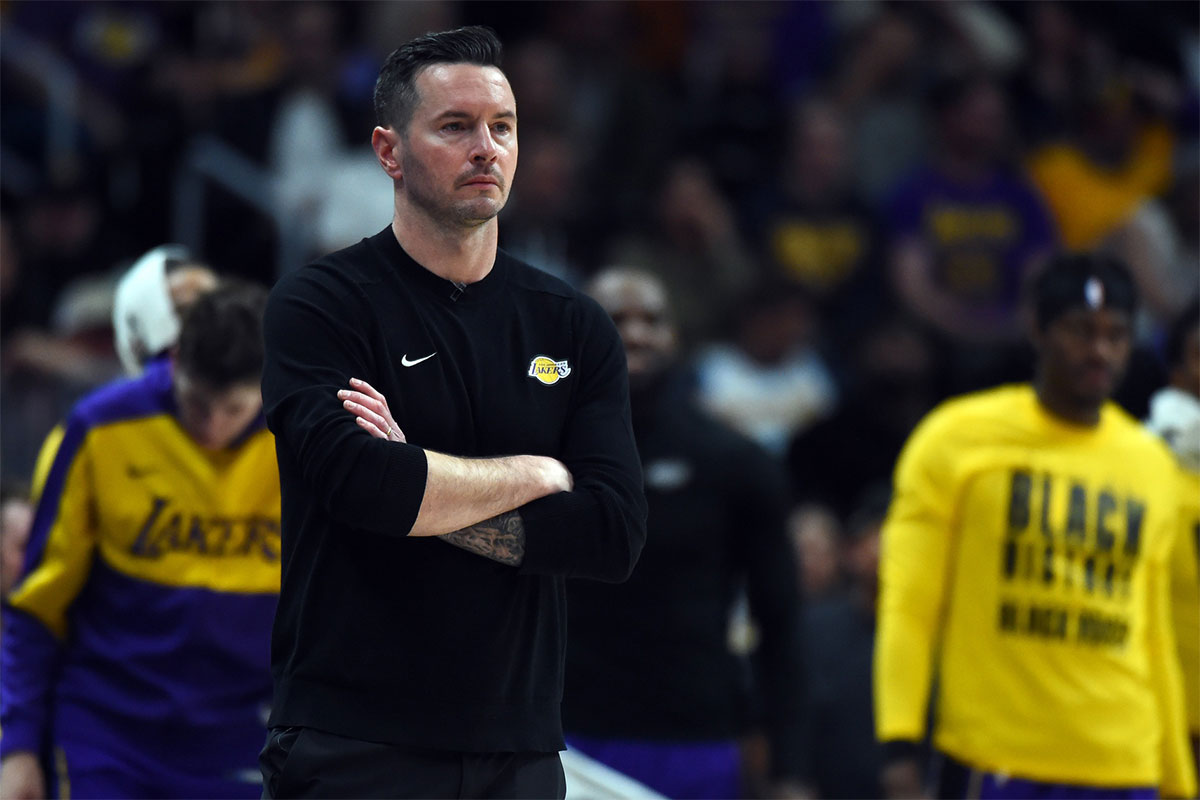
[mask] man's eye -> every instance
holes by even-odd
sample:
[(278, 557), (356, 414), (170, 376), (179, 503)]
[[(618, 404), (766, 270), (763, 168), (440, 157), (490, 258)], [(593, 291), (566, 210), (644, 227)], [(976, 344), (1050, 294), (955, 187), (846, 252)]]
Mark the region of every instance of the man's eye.
[(510, 124), (502, 122), (497, 124), (493, 127), (497, 132), (506, 133), (511, 130)]
[(458, 122), (452, 122), (444, 125), (442, 130), (446, 131), (455, 132), (462, 130), (462, 124)]

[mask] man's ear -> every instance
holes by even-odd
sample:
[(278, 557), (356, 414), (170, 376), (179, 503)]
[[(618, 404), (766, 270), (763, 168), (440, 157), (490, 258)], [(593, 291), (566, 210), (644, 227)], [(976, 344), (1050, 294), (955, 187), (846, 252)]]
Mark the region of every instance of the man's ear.
[(394, 180), (398, 180), (402, 178), (400, 151), (402, 145), (400, 135), (391, 127), (386, 128), (376, 126), (372, 134), (372, 146), (379, 162), (385, 173)]

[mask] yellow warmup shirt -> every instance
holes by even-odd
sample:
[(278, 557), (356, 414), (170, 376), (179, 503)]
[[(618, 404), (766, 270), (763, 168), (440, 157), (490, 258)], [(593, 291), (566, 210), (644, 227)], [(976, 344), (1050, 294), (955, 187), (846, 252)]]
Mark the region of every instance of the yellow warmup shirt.
[(1181, 682), (1170, 615), (1168, 566), (1178, 529), (1178, 471), (1166, 446), (1113, 404), (1105, 405), (1098, 427), (1073, 426), (1045, 413), (1030, 386), (1012, 386), (949, 401), (926, 418), (908, 441), (895, 472), (895, 496), (883, 531), (875, 688), (877, 734), (881, 740), (921, 740), (934, 672), (939, 676), (934, 741), (938, 749), (975, 768), (1032, 780), (1088, 786), (1159, 786), (1162, 792), (1191, 795), (1196, 784), (1187, 749)]
[(1193, 735), (1200, 736), (1200, 573), (1200, 481), (1200, 473), (1180, 468), (1184, 470), (1181, 520), (1182, 526), (1172, 563), (1171, 585), (1176, 637), (1184, 679), (1188, 727)]
[[(169, 364), (161, 361), (150, 364), (141, 378), (106, 385), (81, 401), (64, 424), (47, 438), (34, 478), (37, 507), (26, 558), (29, 570), (8, 597), (0, 653), (0, 726), (0, 754), (39, 749), (49, 736), (57, 747), (76, 744), (138, 754), (181, 774), (214, 774), (254, 769), (271, 700), (269, 636), (280, 585), (280, 489), (274, 439), (260, 416), (229, 449), (205, 451), (187, 434), (176, 418)], [(162, 736), (165, 719), (177, 735)]]

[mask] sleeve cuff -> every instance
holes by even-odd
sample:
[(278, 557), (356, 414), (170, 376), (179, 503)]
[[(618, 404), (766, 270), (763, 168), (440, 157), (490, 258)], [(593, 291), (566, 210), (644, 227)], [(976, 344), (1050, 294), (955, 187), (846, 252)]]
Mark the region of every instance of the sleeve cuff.
[(41, 745), (41, 737), (36, 734), (27, 726), (21, 726), (5, 719), (3, 726), (3, 730), (0, 734), (0, 760), (15, 753), (24, 751), (38, 753)]

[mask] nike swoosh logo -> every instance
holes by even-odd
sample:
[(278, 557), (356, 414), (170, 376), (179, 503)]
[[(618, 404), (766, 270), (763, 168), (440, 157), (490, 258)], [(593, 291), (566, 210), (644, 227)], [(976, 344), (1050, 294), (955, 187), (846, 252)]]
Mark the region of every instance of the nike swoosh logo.
[(413, 360), (409, 360), (406, 353), (402, 358), (401, 362), (403, 367), (412, 367), (429, 359), (436, 355), (436, 351), (424, 357)]

